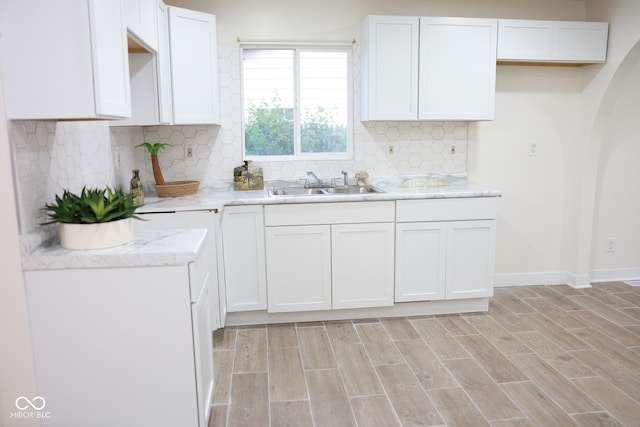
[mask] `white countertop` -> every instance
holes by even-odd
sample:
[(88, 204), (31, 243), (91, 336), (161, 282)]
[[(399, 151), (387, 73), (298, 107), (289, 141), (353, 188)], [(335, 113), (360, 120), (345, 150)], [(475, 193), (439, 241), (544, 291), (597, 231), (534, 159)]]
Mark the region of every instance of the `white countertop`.
[(91, 250), (70, 250), (62, 248), (57, 242), (50, 245), (44, 245), (37, 248), (33, 252), (22, 256), (23, 270), (74, 269), (162, 266), (184, 265), (194, 261), (203, 244), (207, 231), (206, 229), (164, 230), (148, 230), (142, 231), (134, 229), (133, 241), (126, 244), (110, 248)]
[(280, 187), (290, 185), (302, 186), (298, 183), (282, 182), (265, 183), (265, 189), (252, 191), (221, 191), (202, 186), (197, 195), (172, 198), (146, 197), (144, 206), (138, 208), (137, 212), (143, 213), (194, 210), (220, 209), (227, 205), (283, 204), (300, 203), (317, 203), (355, 201), (397, 200), (444, 198), (493, 197), (501, 197), (501, 192), (495, 189), (475, 184), (462, 179), (449, 181), (437, 181), (435, 185), (424, 178), (382, 180), (371, 183), (385, 192), (383, 193), (282, 196), (269, 196), (268, 187)]

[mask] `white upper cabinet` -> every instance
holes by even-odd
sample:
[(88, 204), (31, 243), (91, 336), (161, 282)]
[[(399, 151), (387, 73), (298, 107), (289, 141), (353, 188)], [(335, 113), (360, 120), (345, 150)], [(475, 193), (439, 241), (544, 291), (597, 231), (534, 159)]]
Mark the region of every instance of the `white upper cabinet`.
[(497, 19), (448, 18), (420, 18), (419, 88), (418, 119), (423, 120), (492, 120), (494, 116), (497, 31)]
[(497, 19), (399, 17), (395, 16), (369, 16), (363, 21), (361, 29), (361, 71), (362, 85), (361, 120), (492, 120), (494, 111)]
[(608, 33), (608, 23), (598, 22), (513, 20), (499, 20), (498, 45), (498, 52), (497, 59), (501, 61), (534, 62), (585, 63), (597, 63), (606, 61), (606, 56)]
[(497, 60), (503, 60), (542, 61), (551, 59), (553, 46), (553, 21), (515, 20), (499, 20), (498, 39)]
[(169, 35), (172, 90), (173, 116), (174, 124), (220, 124), (219, 78), (216, 17), (213, 15), (175, 7), (169, 7)]
[(130, 34), (139, 42), (149, 49), (155, 51), (158, 49), (158, 34), (156, 14), (157, 6), (157, 0), (122, 0), (123, 14), (125, 24)]
[(36, 0), (1, 2), (0, 15), (3, 21), (0, 42), (0, 64), (5, 96), (6, 111), (8, 119), (61, 119), (65, 120), (123, 118), (131, 115), (129, 76), (125, 27), (123, 23), (120, 2), (109, 0), (62, 0), (58, 1)]
[(369, 16), (364, 21), (361, 28), (361, 77), (362, 89), (361, 120), (417, 120), (418, 74), (419, 17), (383, 16)]
[(156, 4), (157, 34), (157, 52), (130, 53), (132, 110), (131, 118), (111, 122), (111, 126), (191, 124), (220, 124), (219, 73), (218, 66), (216, 20), (214, 15), (167, 6), (161, 1)]

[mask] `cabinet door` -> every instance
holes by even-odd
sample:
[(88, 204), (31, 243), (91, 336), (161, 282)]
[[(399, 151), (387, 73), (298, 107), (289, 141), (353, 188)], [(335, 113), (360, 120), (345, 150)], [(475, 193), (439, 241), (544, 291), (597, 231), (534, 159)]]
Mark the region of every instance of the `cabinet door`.
[(169, 36), (168, 7), (160, 0), (157, 5), (158, 35), (157, 67), (158, 91), (159, 119), (160, 124), (171, 124), (173, 120), (171, 78), (171, 72)]
[(126, 44), (126, 32), (122, 19), (120, 2), (109, 0), (91, 0), (89, 4), (93, 70), (95, 99), (95, 110), (97, 115), (127, 117), (131, 116), (130, 86), (128, 62), (128, 54)]
[(172, 81), (173, 114), (174, 124), (220, 124), (219, 85), (219, 79), (216, 19), (214, 15), (169, 6), (169, 25)]
[(222, 221), (223, 245), (227, 307), (228, 312), (263, 310), (267, 308), (266, 291), (265, 246), (263, 206), (230, 206), (224, 208)]
[(419, 97), (418, 118), (422, 120), (492, 120), (494, 115), (496, 58), (497, 19), (445, 18), (420, 18)]
[(553, 38), (553, 21), (517, 20), (499, 20), (497, 52), (497, 60), (516, 61), (546, 61), (550, 60), (552, 56)]
[(158, 0), (122, 0), (124, 20), (128, 30), (135, 38), (137, 42), (141, 42), (149, 49), (156, 51), (158, 42), (156, 13)]
[(361, 30), (361, 69), (362, 91), (361, 120), (417, 120), (418, 68), (419, 19), (415, 17), (385, 16), (369, 16), (363, 22)]
[(446, 281), (446, 299), (488, 297), (493, 295), (493, 289), (495, 258), (495, 220), (485, 220), (483, 221), (461, 221), (448, 223), (447, 252)]
[(393, 223), (368, 223), (366, 224), (346, 224), (332, 225), (332, 307), (336, 309), (387, 306), (393, 305), (394, 295), (394, 234), (395, 229)]
[(268, 312), (306, 311), (311, 310), (331, 310), (331, 233), (329, 224), (315, 226), (298, 226), (266, 227), (267, 276), (268, 296)]
[[(199, 426), (204, 426), (208, 425), (210, 407), (209, 403), (212, 398), (214, 381), (213, 360), (212, 337), (211, 338), (209, 284), (206, 283), (211, 275), (207, 274), (205, 281), (201, 287), (202, 291), (196, 302), (192, 306), (193, 343), (194, 349), (194, 356)], [(192, 275), (193, 263), (190, 266), (190, 278)]]
[(446, 225), (436, 222), (426, 222), (424, 223), (396, 223), (396, 261), (395, 302), (401, 302), (435, 300), (445, 299), (446, 244), (447, 230)]
[(4, 93), (7, 119), (36, 120), (59, 119), (63, 120), (130, 117), (129, 77), (125, 28), (122, 21), (120, 2), (111, 0), (57, 1), (23, 0), (0, 2), (0, 14), (3, 18), (0, 42), (0, 72)]
[(561, 21), (554, 23), (554, 28), (553, 51), (552, 59), (559, 61), (574, 62), (604, 62), (606, 59), (606, 54), (608, 34), (608, 24), (597, 22), (567, 22)]

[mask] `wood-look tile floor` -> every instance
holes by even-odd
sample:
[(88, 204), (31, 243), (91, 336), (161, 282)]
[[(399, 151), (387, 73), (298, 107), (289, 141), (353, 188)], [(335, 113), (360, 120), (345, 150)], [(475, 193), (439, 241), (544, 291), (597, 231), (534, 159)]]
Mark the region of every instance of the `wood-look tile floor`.
[(214, 366), (216, 379), (209, 426), (473, 426), (640, 426), (640, 290), (620, 282), (593, 284), (591, 289), (577, 290), (565, 285), (496, 288), (487, 313), (272, 325), (223, 329), (214, 333)]

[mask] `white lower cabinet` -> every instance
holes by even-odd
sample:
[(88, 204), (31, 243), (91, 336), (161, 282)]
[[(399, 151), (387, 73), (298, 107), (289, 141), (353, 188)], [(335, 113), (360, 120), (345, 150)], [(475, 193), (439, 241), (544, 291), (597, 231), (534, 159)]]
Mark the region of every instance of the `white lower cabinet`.
[(41, 420), (43, 426), (129, 425), (134, 426), (207, 426), (213, 390), (213, 356), (209, 310), (209, 281), (211, 275), (202, 251), (194, 264), (165, 266), (25, 271), (25, 283), (38, 395), (46, 399), (46, 410), (51, 413), (51, 418)]
[(223, 209), (222, 224), (222, 231), (225, 281), (226, 286), (227, 312), (262, 310), (267, 309), (267, 296), (265, 262), (265, 238), (263, 205), (250, 205), (248, 206), (228, 206)]
[(446, 227), (440, 223), (397, 223), (396, 228), (396, 271), (395, 302), (402, 302), (444, 299), (445, 295), (446, 247)]
[(366, 223), (364, 224), (344, 224), (332, 225), (332, 282), (333, 286), (332, 305), (334, 309), (388, 306), (393, 305), (394, 285), (394, 223)]
[[(495, 260), (495, 198), (470, 199), (407, 201), (398, 202), (397, 211), (398, 222), (396, 226), (396, 257), (395, 302), (403, 302), (487, 297), (493, 295), (493, 280)], [(454, 217), (456, 221), (445, 221)]]
[(268, 304), (269, 312), (281, 312), (319, 310), (330, 310), (332, 305), (331, 296), (331, 227), (327, 225), (303, 225), (298, 226), (266, 227), (267, 262)]
[(394, 252), (394, 202), (367, 202), (284, 205), (265, 206), (268, 302), (269, 313), (389, 306), (393, 304)]

